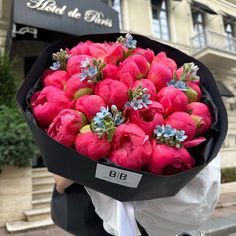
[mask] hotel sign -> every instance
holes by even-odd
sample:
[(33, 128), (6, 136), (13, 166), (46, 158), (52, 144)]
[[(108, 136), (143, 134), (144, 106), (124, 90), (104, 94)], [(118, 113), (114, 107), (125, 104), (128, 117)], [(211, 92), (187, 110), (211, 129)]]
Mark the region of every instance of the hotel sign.
[(14, 0), (14, 22), (17, 23), (26, 25), (45, 29), (55, 31), (76, 35), (86, 34), (93, 33), (106, 33), (119, 32), (119, 24), (118, 13), (106, 4), (98, 0)]

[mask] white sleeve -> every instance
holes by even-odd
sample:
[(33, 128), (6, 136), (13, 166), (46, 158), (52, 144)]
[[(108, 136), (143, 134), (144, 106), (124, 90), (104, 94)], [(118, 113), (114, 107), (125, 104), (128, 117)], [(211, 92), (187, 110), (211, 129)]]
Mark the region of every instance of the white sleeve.
[[(145, 201), (145, 206), (140, 211), (136, 210), (136, 218), (145, 229), (150, 236), (165, 236), (174, 235), (179, 232), (197, 229), (201, 224), (209, 218), (215, 207), (220, 193), (220, 158), (219, 155), (210, 163), (191, 181), (179, 192), (175, 196), (166, 198)], [(161, 235), (160, 232), (164, 232)], [(138, 206), (139, 202), (137, 202)]]

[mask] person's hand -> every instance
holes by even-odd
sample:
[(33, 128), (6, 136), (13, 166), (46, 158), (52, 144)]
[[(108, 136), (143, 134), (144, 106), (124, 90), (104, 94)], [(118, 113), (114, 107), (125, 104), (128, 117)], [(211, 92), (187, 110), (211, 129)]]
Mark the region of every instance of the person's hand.
[(53, 177), (56, 185), (56, 190), (60, 193), (64, 193), (64, 190), (68, 187), (74, 183), (73, 181), (65, 178), (61, 176), (54, 174), (53, 173)]

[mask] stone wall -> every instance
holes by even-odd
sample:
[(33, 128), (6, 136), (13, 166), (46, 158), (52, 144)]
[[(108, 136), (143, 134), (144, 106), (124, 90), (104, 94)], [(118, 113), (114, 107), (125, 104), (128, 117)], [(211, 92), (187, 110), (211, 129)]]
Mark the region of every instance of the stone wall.
[(23, 168), (15, 167), (6, 167), (0, 175), (0, 227), (4, 225), (7, 221), (22, 220), (24, 219), (24, 211), (32, 208), (32, 168), (30, 167)]

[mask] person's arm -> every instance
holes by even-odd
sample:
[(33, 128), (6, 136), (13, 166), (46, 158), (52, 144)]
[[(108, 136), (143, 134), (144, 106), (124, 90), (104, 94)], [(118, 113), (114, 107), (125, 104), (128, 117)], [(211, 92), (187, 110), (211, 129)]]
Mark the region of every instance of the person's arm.
[(74, 183), (73, 181), (65, 178), (61, 176), (54, 174), (53, 173), (53, 177), (56, 185), (56, 190), (60, 193), (64, 193), (65, 189)]

